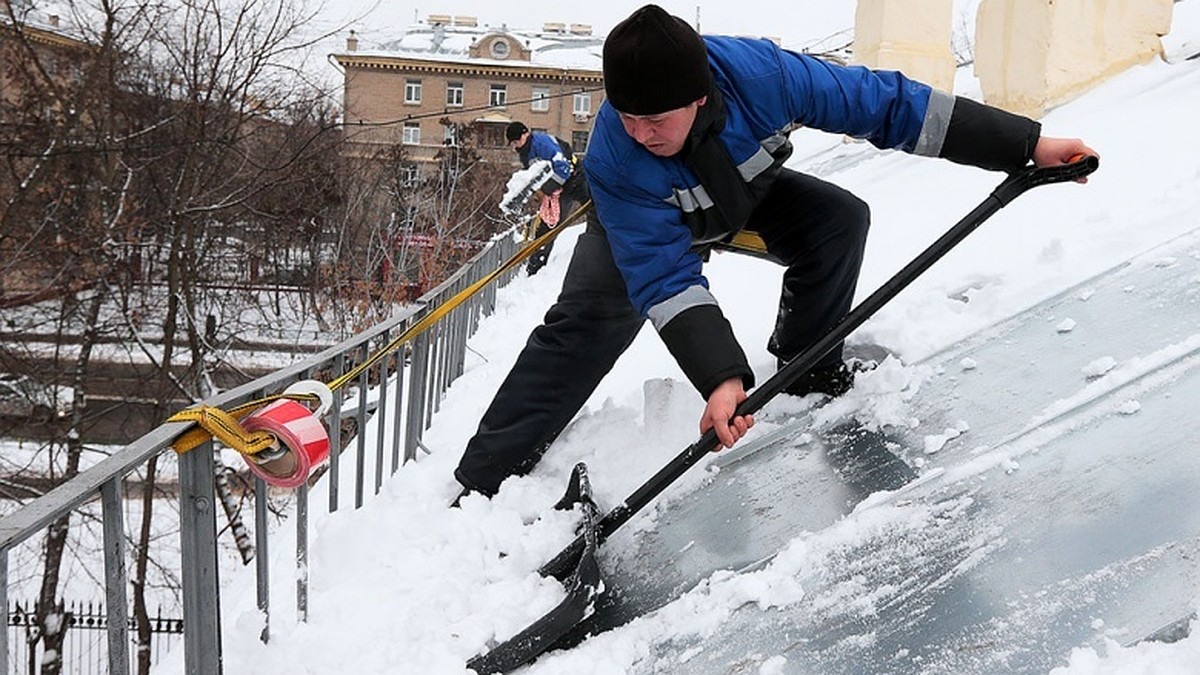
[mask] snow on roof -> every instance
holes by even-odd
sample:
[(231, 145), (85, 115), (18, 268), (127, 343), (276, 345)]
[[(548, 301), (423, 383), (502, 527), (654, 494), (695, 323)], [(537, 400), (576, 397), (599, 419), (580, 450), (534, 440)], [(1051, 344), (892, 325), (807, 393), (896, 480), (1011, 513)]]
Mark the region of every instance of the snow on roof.
[[(409, 26), (399, 38), (380, 43), (377, 47), (364, 49), (360, 46), (354, 53), (359, 56), (399, 57), (444, 62), (460, 62), (484, 65), (501, 65), (511, 67), (543, 67), (601, 70), (601, 52), (604, 36), (592, 35), (589, 27), (580, 25), (550, 24), (540, 30), (521, 29), (483, 25), (449, 25), (437, 23), (420, 22)], [(497, 34), (505, 35), (532, 51), (530, 60), (481, 58), (469, 56), (471, 47), (484, 37)]]
[(64, 21), (56, 14), (25, 13), (19, 16), (15, 23), (9, 15), (0, 15), (0, 26), (13, 27), (14, 23), (27, 31), (35, 39), (65, 41), (69, 43), (79, 43), (86, 42), (86, 39), (78, 27)]

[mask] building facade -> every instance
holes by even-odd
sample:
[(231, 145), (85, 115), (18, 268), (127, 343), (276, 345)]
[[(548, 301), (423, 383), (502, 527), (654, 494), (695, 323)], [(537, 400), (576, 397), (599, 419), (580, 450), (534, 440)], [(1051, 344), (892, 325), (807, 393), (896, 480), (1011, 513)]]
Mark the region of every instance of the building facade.
[(33, 111), (21, 110), (35, 100), (46, 99), (43, 90), (50, 86), (65, 86), (79, 81), (85, 64), (91, 53), (91, 48), (83, 39), (72, 34), (61, 26), (58, 15), (50, 15), (43, 21), (27, 19), (15, 24), (9, 18), (0, 16), (0, 123), (11, 123), (20, 121), (21, 114), (45, 117), (51, 117), (58, 113), (46, 104), (38, 103)]
[(352, 32), (344, 52), (333, 56), (344, 71), (344, 122), (349, 151), (362, 157), (400, 143), (416, 167), (432, 162), (441, 148), (458, 143), (461, 128), (470, 124), (477, 148), (496, 161), (514, 162), (513, 154), (507, 149), (503, 130), (514, 120), (569, 141), (578, 153), (585, 150), (593, 117), (603, 99), (601, 60), (602, 37), (593, 36), (590, 25), (547, 23), (538, 32), (481, 26), (474, 17), (433, 15), (407, 29), (399, 39), (367, 50)]

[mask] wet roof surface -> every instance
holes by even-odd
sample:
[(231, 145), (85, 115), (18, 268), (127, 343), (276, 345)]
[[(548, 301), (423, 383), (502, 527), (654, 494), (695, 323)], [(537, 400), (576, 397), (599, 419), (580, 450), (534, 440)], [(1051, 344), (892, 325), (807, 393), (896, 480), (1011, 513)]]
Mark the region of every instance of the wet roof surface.
[[(610, 594), (591, 623), (594, 631), (621, 624), (675, 599), (717, 570), (750, 573), (798, 537), (825, 548), (823, 563), (801, 574), (805, 598), (777, 609), (744, 604), (722, 629), (722, 639), (702, 643), (666, 635), (643, 665), (645, 672), (660, 672), (666, 663), (693, 673), (755, 672), (764, 659), (782, 654), (786, 673), (951, 673), (1042, 672), (1066, 663), (1071, 649), (1109, 638), (1129, 645), (1188, 614), (1200, 583), (1200, 512), (1194, 506), (1200, 490), (1200, 423), (1193, 411), (1200, 394), (1200, 265), (1194, 240), (1138, 258), (955, 346), (920, 365), (927, 375), (909, 402), (917, 426), (863, 432), (850, 414), (830, 423), (824, 411), (802, 414), (726, 458), (703, 486), (661, 508), (654, 530), (615, 537), (602, 549)], [(826, 426), (810, 426), (816, 414)]]

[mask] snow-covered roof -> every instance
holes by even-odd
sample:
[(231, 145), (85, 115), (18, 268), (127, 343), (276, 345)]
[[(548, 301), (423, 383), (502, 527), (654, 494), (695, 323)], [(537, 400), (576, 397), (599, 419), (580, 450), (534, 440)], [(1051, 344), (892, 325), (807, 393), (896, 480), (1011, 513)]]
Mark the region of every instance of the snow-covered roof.
[[(43, 15), (39, 13), (32, 12), (20, 15), (17, 23), (31, 40), (54, 44), (80, 44), (86, 42), (85, 38), (76, 26), (64, 23), (57, 15)], [(0, 15), (0, 27), (12, 28), (15, 24), (8, 15)]]
[[(509, 67), (562, 68), (601, 71), (601, 52), (604, 36), (592, 34), (590, 27), (577, 24), (548, 24), (541, 29), (518, 29), (505, 26), (465, 25), (424, 21), (408, 26), (400, 37), (371, 45), (359, 43), (354, 52), (355, 56), (388, 57)], [(482, 40), (491, 36), (503, 36), (529, 50), (529, 61), (517, 56), (501, 59), (472, 55), (472, 47)]]

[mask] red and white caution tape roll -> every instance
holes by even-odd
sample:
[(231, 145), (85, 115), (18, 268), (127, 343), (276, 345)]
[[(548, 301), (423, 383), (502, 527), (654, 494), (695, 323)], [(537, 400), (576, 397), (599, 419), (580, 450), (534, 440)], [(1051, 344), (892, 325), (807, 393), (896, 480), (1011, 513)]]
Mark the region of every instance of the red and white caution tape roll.
[(282, 445), (277, 453), (268, 450), (256, 457), (246, 456), (247, 463), (251, 471), (270, 485), (286, 488), (294, 488), (304, 483), (312, 469), (328, 458), (330, 450), (330, 442), (328, 434), (318, 415), (299, 402), (288, 399), (280, 399), (247, 416), (242, 423), (244, 429), (249, 432), (263, 430), (272, 433)]

